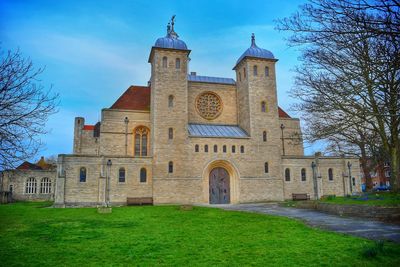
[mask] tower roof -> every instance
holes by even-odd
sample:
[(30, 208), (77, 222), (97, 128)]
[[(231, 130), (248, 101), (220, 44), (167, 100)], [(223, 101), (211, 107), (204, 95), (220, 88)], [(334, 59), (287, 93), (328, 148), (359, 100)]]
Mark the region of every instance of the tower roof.
[(186, 50), (187, 50), (187, 46), (185, 42), (179, 39), (179, 35), (174, 31), (174, 26), (175, 14), (171, 19), (171, 20), (168, 24), (167, 29), (167, 33), (165, 37), (158, 38), (155, 43), (154, 47), (171, 49)]
[(241, 55), (237, 61), (235, 67), (232, 69), (235, 69), (238, 64), (246, 57), (258, 58), (265, 59), (276, 60), (272, 52), (268, 50), (258, 47), (255, 42), (255, 37), (254, 32), (251, 37), (251, 46)]

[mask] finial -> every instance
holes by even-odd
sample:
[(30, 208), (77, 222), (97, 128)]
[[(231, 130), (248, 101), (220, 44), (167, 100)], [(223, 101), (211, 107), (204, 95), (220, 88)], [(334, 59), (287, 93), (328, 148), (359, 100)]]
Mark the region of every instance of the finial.
[(254, 33), (252, 33), (251, 40), (251, 46), (256, 46), (255, 41), (255, 37)]
[(174, 30), (175, 16), (177, 15), (173, 15), (170, 21), (169, 25), (171, 25), (170, 29), (168, 33), (169, 36), (173, 38), (177, 38), (179, 37), (177, 33)]
[(172, 31), (174, 31), (174, 24), (175, 16), (177, 15), (173, 15), (171, 19)]

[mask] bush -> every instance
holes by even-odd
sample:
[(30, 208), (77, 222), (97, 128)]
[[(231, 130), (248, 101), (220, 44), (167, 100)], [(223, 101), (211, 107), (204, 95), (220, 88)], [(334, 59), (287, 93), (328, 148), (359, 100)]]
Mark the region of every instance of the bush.
[(379, 241), (375, 241), (374, 245), (372, 247), (370, 246), (365, 247), (362, 251), (362, 256), (366, 258), (375, 258), (380, 252), (381, 254), (384, 248), (384, 241), (382, 240), (377, 240)]

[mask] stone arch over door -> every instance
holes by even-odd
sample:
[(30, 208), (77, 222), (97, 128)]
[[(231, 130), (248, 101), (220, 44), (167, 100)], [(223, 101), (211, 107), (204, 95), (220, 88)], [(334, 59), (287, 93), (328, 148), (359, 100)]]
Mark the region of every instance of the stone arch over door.
[(239, 201), (239, 173), (237, 169), (233, 164), (228, 161), (224, 160), (217, 160), (207, 163), (204, 169), (202, 177), (203, 177), (203, 203), (210, 203), (210, 175), (213, 170), (220, 168), (224, 169), (227, 172), (229, 181), (229, 198), (231, 204), (238, 203)]

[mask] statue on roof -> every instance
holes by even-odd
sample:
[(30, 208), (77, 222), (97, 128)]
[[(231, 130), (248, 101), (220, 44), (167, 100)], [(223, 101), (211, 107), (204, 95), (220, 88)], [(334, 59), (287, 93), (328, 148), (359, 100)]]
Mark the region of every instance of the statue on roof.
[(167, 24), (171, 26), (172, 27), (168, 27), (169, 30), (168, 35), (172, 38), (177, 38), (179, 37), (177, 33), (174, 30), (175, 19), (176, 15), (173, 15), (169, 23)]

